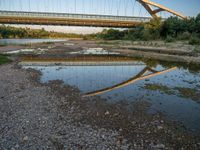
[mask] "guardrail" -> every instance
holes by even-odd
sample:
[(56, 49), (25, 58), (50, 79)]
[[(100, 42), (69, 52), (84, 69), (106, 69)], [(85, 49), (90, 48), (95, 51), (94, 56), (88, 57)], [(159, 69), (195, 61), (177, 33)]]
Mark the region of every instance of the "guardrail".
[(150, 21), (151, 18), (149, 17), (139, 17), (123, 16), (119, 16), (103, 15), (85, 14), (77, 14), (63, 13), (59, 13), (41, 12), (34, 12), (16, 11), (0, 11), (0, 16), (4, 16), (23, 17), (29, 17), (52, 18), (61, 18), (78, 19), (91, 19), (106, 20), (123, 21), (131, 21), (142, 22), (146, 22)]

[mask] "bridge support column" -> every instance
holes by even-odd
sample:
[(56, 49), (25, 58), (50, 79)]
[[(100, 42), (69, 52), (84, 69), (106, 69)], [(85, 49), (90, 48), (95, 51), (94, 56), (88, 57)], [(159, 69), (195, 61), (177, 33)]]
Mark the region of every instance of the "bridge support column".
[[(186, 19), (187, 17), (179, 13), (174, 11), (159, 4), (152, 2), (149, 0), (135, 0), (137, 1), (144, 7), (153, 18), (157, 18), (157, 16), (158, 18), (157, 13), (162, 11), (166, 11), (179, 17), (183, 19)], [(151, 6), (157, 7), (157, 9), (153, 10)]]

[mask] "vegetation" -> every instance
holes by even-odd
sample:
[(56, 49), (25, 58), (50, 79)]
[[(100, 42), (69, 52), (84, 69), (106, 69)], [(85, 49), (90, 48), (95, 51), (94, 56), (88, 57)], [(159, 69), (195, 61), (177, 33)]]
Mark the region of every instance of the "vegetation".
[(108, 40), (117, 40), (121, 39), (128, 40), (164, 40), (167, 42), (172, 42), (175, 40), (188, 40), (190, 44), (195, 45), (199, 45), (200, 43), (200, 13), (197, 17), (189, 18), (184, 20), (176, 17), (171, 17), (166, 20), (163, 22), (160, 18), (152, 19), (150, 22), (142, 24), (139, 26), (135, 28), (121, 31), (112, 29), (108, 30), (104, 30), (102, 33), (97, 35), (96, 37), (101, 39)]
[(200, 102), (200, 94), (198, 90), (199, 89), (194, 88), (178, 87), (170, 87), (160, 84), (145, 84), (144, 88), (148, 90), (155, 91), (161, 91), (159, 92), (164, 93), (170, 95), (176, 95), (183, 98), (195, 100), (194, 101)]
[(9, 26), (1, 25), (0, 28), (0, 38), (83, 38), (83, 35), (73, 34), (71, 33), (69, 34), (57, 32), (52, 32), (54, 31), (49, 32), (43, 29), (44, 28), (40, 29), (36, 29), (24, 28), (18, 28)]
[(184, 20), (185, 19), (180, 19), (176, 17), (171, 17), (164, 21), (163, 21), (159, 18), (152, 19), (150, 22), (141, 24), (141, 25), (131, 29), (127, 30), (118, 30), (114, 29), (104, 30), (101, 33), (85, 35), (73, 34), (62, 33), (54, 32), (49, 32), (42, 29), (19, 28), (17, 28), (9, 26), (1, 25), (0, 28), (0, 38), (82, 38), (86, 40), (91, 39), (117, 40), (129, 40), (133, 41), (140, 40), (163, 40), (167, 42), (172, 42), (176, 40), (185, 40), (189, 41), (189, 44), (194, 45), (199, 45), (200, 43), (200, 14), (196, 16), (198, 17), (189, 18)]
[(0, 65), (7, 63), (11, 61), (10, 59), (7, 59), (9, 58), (5, 55), (0, 54)]

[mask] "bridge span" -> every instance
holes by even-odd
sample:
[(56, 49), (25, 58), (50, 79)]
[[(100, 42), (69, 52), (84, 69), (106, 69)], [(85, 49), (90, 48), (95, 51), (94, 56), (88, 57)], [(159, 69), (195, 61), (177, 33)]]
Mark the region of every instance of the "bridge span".
[(58, 25), (79, 26), (85, 26), (106, 27), (123, 27), (127, 28), (136, 26), (141, 23), (150, 21), (151, 17), (139, 17), (121, 16), (101, 15), (83, 14), (79, 14), (59, 13), (39, 12), (27, 12), (7, 11), (0, 11), (0, 23), (15, 24), (26, 24), (47, 25)]
[[(95, 14), (73, 13), (63, 13), (36, 11), (27, 10), (23, 11), (22, 10), (18, 11), (8, 10), (0, 10), (0, 23), (3, 24), (20, 24), (41, 25), (53, 25), (74, 26), (83, 26), (104, 27), (129, 28), (137, 26), (142, 23), (147, 22), (149, 22), (151, 18), (155, 18), (159, 17), (162, 18), (162, 16), (158, 16), (158, 13), (163, 11), (184, 19), (186, 18), (185, 16), (168, 8), (156, 3), (149, 0), (132, 0), (139, 3), (141, 7), (145, 7), (144, 8), (151, 16), (152, 17), (138, 16), (129, 16), (123, 15), (125, 16), (113, 15), (99, 15)], [(31, 6), (30, 1), (29, 2), (29, 6)]]

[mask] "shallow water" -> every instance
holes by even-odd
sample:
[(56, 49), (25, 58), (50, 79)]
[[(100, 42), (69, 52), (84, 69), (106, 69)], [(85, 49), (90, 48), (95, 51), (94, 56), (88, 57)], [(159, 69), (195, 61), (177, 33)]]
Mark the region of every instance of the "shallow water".
[(92, 55), (116, 55), (120, 53), (112, 52), (108, 51), (103, 49), (104, 48), (90, 48), (88, 49), (87, 49), (75, 52), (71, 52), (70, 54), (77, 54)]
[(7, 45), (11, 44), (15, 45), (28, 44), (40, 43), (49, 42), (58, 42), (65, 41), (67, 40), (57, 39), (0, 39), (0, 44), (3, 45)]
[(168, 65), (157, 62), (142, 62), (142, 60), (138, 61), (134, 60), (135, 63), (127, 65), (98, 65), (98, 61), (95, 66), (59, 66), (35, 65), (33, 66), (27, 65), (23, 67), (27, 68), (31, 68), (42, 71), (41, 82), (44, 83), (54, 80), (62, 80), (66, 84), (77, 87), (84, 94), (88, 96), (99, 96), (113, 103), (115, 102), (122, 101), (132, 102), (139, 99), (146, 100), (152, 104), (148, 111), (150, 113), (163, 112), (168, 119), (182, 122), (188, 129), (199, 132), (200, 134), (200, 70), (190, 70), (186, 67), (178, 67), (174, 64), (168, 64)]

